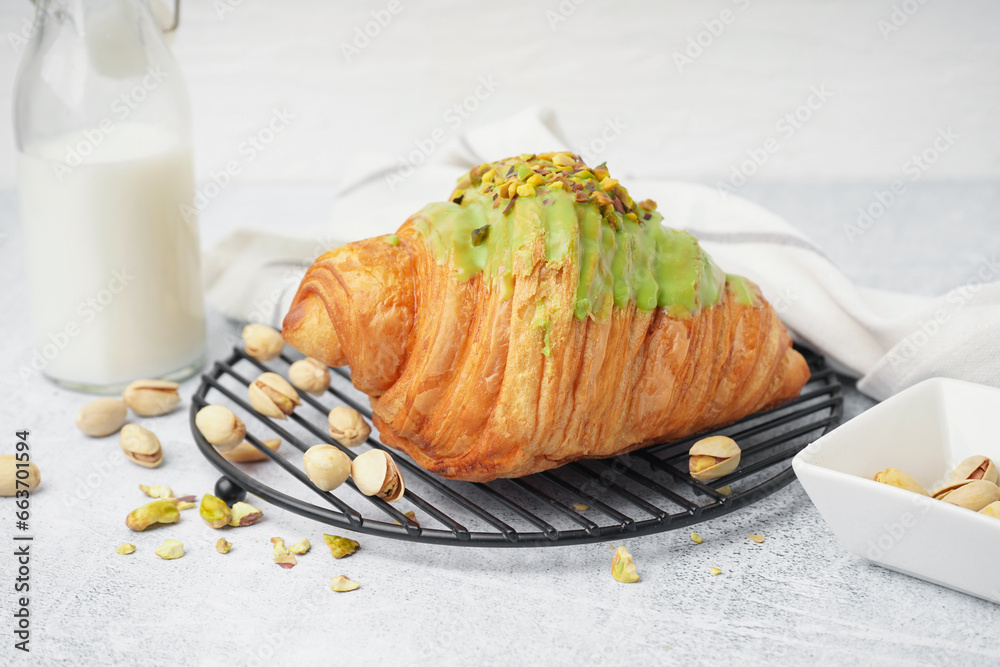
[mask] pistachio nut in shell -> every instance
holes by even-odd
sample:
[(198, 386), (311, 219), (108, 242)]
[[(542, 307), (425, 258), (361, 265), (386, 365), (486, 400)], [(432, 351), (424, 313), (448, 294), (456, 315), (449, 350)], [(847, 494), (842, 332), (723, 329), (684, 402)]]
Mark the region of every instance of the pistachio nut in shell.
[(871, 477), (874, 481), (889, 485), (926, 496), (929, 495), (922, 485), (914, 478), (906, 472), (896, 468), (887, 468)]
[(698, 441), (690, 448), (689, 470), (691, 477), (700, 481), (706, 482), (721, 478), (735, 471), (740, 462), (741, 450), (734, 440), (725, 436), (711, 436)]
[(243, 422), (227, 408), (221, 405), (209, 405), (200, 409), (196, 415), (196, 426), (208, 442), (214, 446), (220, 453), (236, 448), (246, 437), (246, 428)]
[(979, 455), (975, 455), (967, 458), (958, 465), (949, 478), (949, 483), (954, 483), (969, 480), (983, 479), (997, 485), (1000, 480), (1000, 476), (996, 466), (990, 458)]
[(77, 428), (85, 434), (92, 437), (102, 437), (113, 434), (120, 430), (127, 420), (127, 408), (125, 402), (119, 398), (105, 397), (93, 400), (83, 405), (77, 413), (75, 421)]
[(335, 489), (343, 484), (352, 473), (352, 464), (349, 457), (333, 445), (321, 444), (309, 448), (303, 455), (303, 463), (305, 471), (310, 480), (321, 490), (328, 491)]
[(177, 523), (180, 518), (180, 513), (176, 506), (168, 500), (160, 499), (146, 504), (132, 511), (126, 518), (126, 526), (133, 531), (140, 532), (156, 524), (166, 524)]
[(614, 578), (618, 581), (624, 583), (635, 583), (639, 581), (639, 576), (636, 570), (635, 564), (631, 555), (624, 546), (619, 546), (612, 558), (612, 573)]
[(284, 347), (284, 342), (280, 333), (276, 329), (262, 324), (253, 323), (245, 326), (242, 332), (242, 338), (244, 342), (244, 351), (250, 356), (260, 361), (270, 361), (280, 356)]
[(352, 447), (364, 443), (371, 433), (371, 427), (358, 411), (347, 406), (335, 406), (328, 415), (329, 433), (336, 441), (345, 446)]
[(329, 387), (331, 379), (329, 368), (322, 362), (311, 357), (307, 357), (291, 364), (288, 374), (289, 380), (294, 387), (313, 395), (322, 395)]
[(202, 498), (199, 512), (202, 519), (211, 527), (215, 529), (219, 529), (229, 524), (232, 517), (231, 511), (224, 501), (213, 495), (209, 494), (205, 494)]
[(259, 376), (248, 388), (248, 396), (251, 406), (259, 413), (268, 417), (284, 420), (301, 402), (297, 392), (291, 384), (277, 373), (265, 372)]
[(154, 417), (169, 413), (179, 404), (178, 383), (168, 381), (151, 379), (144, 379), (135, 381), (128, 385), (122, 394), (122, 398), (126, 405), (136, 414), (143, 417)]
[(37, 466), (31, 461), (18, 461), (16, 455), (0, 455), (0, 496), (7, 497), (16, 496), (18, 491), (31, 491), (40, 484), (40, 472)]
[(163, 457), (162, 447), (156, 435), (147, 429), (136, 424), (127, 424), (120, 431), (120, 445), (122, 450), (127, 458), (138, 465), (149, 468), (157, 467), (162, 463)]
[(374, 449), (363, 453), (355, 458), (352, 464), (351, 476), (359, 490), (366, 496), (375, 496), (392, 503), (402, 497), (405, 490), (404, 482), (394, 461), (388, 453), (378, 449)]
[[(260, 451), (249, 442), (245, 440), (236, 447), (220, 454), (229, 461), (242, 463), (251, 462), (256, 462), (268, 460), (268, 456)], [(268, 439), (260, 441), (269, 449), (276, 452), (279, 448), (281, 443), (281, 439)]]
[(947, 485), (934, 493), (934, 498), (978, 512), (992, 503), (1000, 500), (1000, 487), (986, 480), (968, 480), (966, 481)]
[(1000, 519), (1000, 501), (994, 501), (979, 511), (979, 513), (995, 518)]

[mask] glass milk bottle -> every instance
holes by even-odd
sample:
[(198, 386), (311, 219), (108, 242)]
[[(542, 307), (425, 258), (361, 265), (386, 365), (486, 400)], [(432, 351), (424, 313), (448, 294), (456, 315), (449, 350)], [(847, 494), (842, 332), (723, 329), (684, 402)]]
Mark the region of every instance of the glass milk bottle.
[(111, 394), (137, 378), (185, 379), (203, 364), (205, 328), (192, 162), (190, 103), (179, 71), (146, 0), (38, 0), (35, 31), (23, 57), (15, 90), (15, 119), (21, 223), (25, 238), (36, 353), (31, 365), (59, 384), (80, 390)]

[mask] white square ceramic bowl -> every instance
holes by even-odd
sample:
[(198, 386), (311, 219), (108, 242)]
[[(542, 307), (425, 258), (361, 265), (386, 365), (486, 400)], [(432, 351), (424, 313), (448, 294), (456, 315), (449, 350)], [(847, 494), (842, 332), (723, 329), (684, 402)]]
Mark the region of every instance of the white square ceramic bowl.
[(919, 383), (877, 405), (812, 443), (794, 458), (793, 467), (807, 493), (840, 542), (853, 553), (882, 566), (1000, 604), (1000, 568), (995, 567), (1000, 554), (1000, 520), (871, 480), (872, 475), (891, 466), (909, 472), (930, 492), (942, 485), (952, 470), (964, 457), (979, 454), (1000, 462), (1000, 390), (958, 380), (935, 378)]

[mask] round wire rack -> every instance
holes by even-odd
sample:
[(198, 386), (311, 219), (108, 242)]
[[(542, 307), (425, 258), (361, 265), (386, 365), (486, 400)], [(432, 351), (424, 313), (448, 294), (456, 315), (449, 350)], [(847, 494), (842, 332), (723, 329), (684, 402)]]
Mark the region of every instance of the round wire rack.
[[(822, 356), (799, 346), (813, 374), (799, 397), (778, 408), (674, 442), (656, 444), (631, 453), (607, 459), (583, 460), (522, 478), (480, 483), (447, 480), (424, 470), (403, 453), (384, 446), (373, 433), (365, 445), (349, 449), (338, 444), (327, 433), (327, 414), (338, 403), (353, 407), (371, 421), (367, 398), (351, 386), (349, 371), (334, 367), (330, 389), (320, 398), (302, 393), (302, 405), (285, 421), (276, 421), (254, 411), (246, 399), (248, 386), (260, 372), (273, 371), (285, 376), (294, 358), (286, 354), (266, 365), (237, 349), (203, 376), (190, 410), (190, 427), (200, 451), (221, 473), (251, 493), (279, 507), (338, 528), (396, 539), (447, 545), (495, 547), (553, 546), (600, 542), (682, 528), (732, 512), (772, 494), (795, 478), (789, 460), (808, 444), (838, 425), (843, 411), (841, 384)], [(394, 503), (361, 494), (351, 479), (333, 492), (325, 492), (314, 486), (302, 469), (300, 453), (319, 443), (335, 445), (352, 458), (371, 447), (391, 452), (407, 485), (403, 498)], [(270, 460), (252, 463), (233, 463), (222, 457), (194, 425), (196, 412), (211, 402), (229, 406), (247, 425), (247, 441)], [(687, 452), (692, 442), (708, 435), (727, 435), (739, 442), (743, 453), (737, 471), (708, 485), (691, 478), (687, 471)], [(281, 449), (272, 452), (261, 439), (281, 438)]]

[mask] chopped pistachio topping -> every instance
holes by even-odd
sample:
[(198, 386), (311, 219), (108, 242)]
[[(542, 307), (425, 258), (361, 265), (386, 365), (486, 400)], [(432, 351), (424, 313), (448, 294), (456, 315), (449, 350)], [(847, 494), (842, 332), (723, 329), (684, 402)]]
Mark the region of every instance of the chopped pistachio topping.
[(695, 543), (697, 544), (701, 544), (703, 542), (703, 538), (697, 533), (693, 532), (690, 535), (691, 540)]
[(766, 540), (763, 536), (756, 534), (751, 534), (747, 536), (750, 540), (758, 544), (762, 543)]

